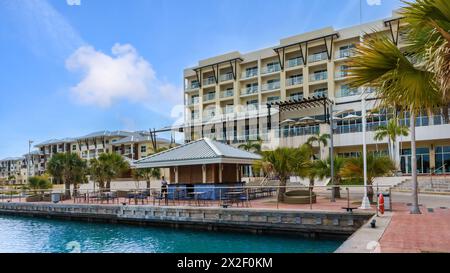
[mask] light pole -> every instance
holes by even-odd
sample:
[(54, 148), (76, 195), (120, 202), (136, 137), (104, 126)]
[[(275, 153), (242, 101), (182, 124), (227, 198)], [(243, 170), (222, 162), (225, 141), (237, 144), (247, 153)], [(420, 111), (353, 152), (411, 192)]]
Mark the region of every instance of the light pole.
[(34, 141), (33, 140), (29, 140), (28, 143), (28, 152), (27, 169), (27, 178), (31, 177), (30, 176), (30, 171), (31, 173), (30, 169), (31, 165), (30, 166), (31, 156), (31, 145)]
[(363, 174), (364, 180), (364, 193), (360, 209), (370, 209), (370, 203), (367, 194), (367, 158), (366, 137), (366, 101), (364, 96), (366, 92), (362, 92), (362, 97), (361, 101), (362, 105), (362, 131), (363, 153), (363, 170), (364, 176)]
[(334, 115), (333, 110), (333, 105), (334, 104), (330, 103), (329, 111), (330, 131), (330, 172), (332, 189), (331, 192), (331, 202), (335, 202), (335, 194), (334, 175), (334, 153), (333, 130), (335, 129), (333, 115)]

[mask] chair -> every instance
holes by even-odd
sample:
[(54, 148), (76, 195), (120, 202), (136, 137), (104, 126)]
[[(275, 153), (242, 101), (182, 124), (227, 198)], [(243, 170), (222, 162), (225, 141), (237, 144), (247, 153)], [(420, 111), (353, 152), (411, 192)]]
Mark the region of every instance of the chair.
[(153, 199), (153, 204), (155, 207), (155, 203), (157, 199), (158, 201), (158, 203), (159, 207), (162, 199), (163, 201), (165, 198), (162, 193), (155, 190), (152, 190), (151, 192), (151, 196)]

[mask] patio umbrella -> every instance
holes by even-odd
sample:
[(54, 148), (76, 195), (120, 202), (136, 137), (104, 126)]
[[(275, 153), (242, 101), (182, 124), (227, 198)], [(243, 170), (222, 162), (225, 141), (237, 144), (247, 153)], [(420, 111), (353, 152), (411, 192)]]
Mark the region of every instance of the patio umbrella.
[(294, 123), (295, 123), (295, 121), (291, 119), (287, 119), (279, 123), (282, 124), (286, 124), (284, 123), (288, 124), (288, 134), (290, 137), (290, 127), (291, 129), (290, 125)]
[(342, 118), (342, 120), (348, 121), (360, 119), (362, 117), (357, 115), (351, 114), (348, 115)]
[(353, 112), (355, 111), (352, 109), (345, 109), (347, 110), (342, 110), (335, 113), (336, 115), (340, 115)]

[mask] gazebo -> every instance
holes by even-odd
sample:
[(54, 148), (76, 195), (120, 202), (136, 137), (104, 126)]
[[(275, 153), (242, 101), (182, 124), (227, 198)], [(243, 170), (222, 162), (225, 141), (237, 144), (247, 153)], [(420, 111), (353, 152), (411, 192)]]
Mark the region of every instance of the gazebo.
[(255, 160), (261, 159), (260, 155), (242, 150), (207, 138), (202, 138), (144, 158), (133, 162), (132, 168), (170, 168), (168, 180), (169, 184), (169, 196), (175, 188), (189, 192), (204, 191), (209, 188), (214, 196), (214, 188), (240, 186), (244, 185), (241, 180), (242, 174), (242, 167), (252, 165)]

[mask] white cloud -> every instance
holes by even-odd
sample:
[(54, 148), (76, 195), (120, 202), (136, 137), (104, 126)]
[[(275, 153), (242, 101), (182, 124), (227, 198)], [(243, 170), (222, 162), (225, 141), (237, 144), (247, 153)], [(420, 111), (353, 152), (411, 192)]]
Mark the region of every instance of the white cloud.
[(66, 3), (71, 6), (77, 5), (78, 6), (82, 5), (81, 4), (81, 0), (66, 0)]
[(109, 107), (115, 102), (122, 100), (141, 103), (155, 111), (170, 114), (167, 108), (171, 108), (175, 104), (181, 100), (182, 96), (181, 89), (169, 83), (164, 82), (158, 79), (155, 72), (149, 62), (139, 55), (135, 48), (129, 44), (115, 44), (111, 50), (111, 55), (95, 50), (92, 46), (83, 46), (76, 50), (66, 61), (66, 67), (69, 71), (76, 72), (81, 72), (82, 78), (80, 82), (71, 88), (71, 94), (80, 104), (93, 105), (103, 107)]
[(381, 5), (381, 0), (366, 0), (366, 1), (369, 6), (380, 5)]

